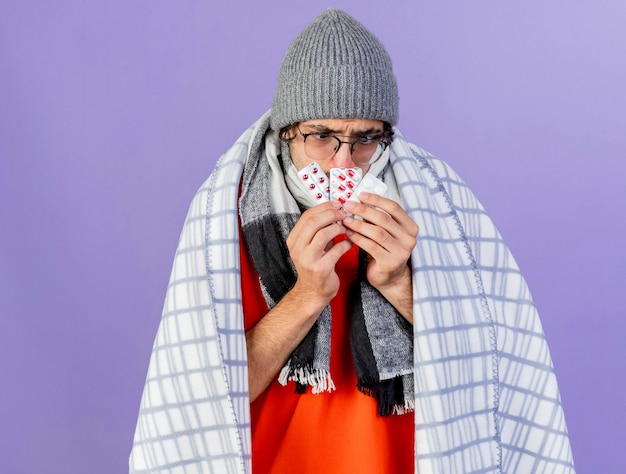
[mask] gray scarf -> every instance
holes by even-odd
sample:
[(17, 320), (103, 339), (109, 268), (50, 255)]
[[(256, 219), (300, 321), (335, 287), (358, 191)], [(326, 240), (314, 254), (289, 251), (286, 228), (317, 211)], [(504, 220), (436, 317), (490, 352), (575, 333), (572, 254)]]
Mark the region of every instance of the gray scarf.
[[(297, 276), (286, 245), (287, 237), (303, 211), (310, 206), (305, 193), (297, 184), (296, 171), (291, 162), (286, 145), (282, 145), (275, 132), (269, 129), (269, 118), (252, 140), (244, 169), (239, 207), (245, 245), (260, 279), (262, 292), (270, 309), (294, 286)], [(367, 254), (360, 250), (358, 280), (353, 291), (350, 336), (352, 354), (359, 391), (377, 399), (379, 414), (383, 416), (413, 410), (413, 344), (412, 327), (379, 292), (368, 283), (365, 276)], [(312, 328), (291, 355), (280, 373), (279, 380), (283, 385), (293, 380), (297, 393), (304, 393), (309, 385), (314, 393), (334, 390), (334, 386), (330, 372), (331, 310), (327, 304)]]

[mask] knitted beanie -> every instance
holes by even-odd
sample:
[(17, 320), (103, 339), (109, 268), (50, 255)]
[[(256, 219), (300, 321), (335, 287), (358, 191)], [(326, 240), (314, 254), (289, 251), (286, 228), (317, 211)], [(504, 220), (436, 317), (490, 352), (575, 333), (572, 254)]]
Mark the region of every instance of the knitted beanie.
[(306, 120), (329, 118), (359, 118), (385, 121), (395, 126), (398, 120), (398, 98), (397, 85), (389, 55), (380, 41), (360, 23), (344, 12), (336, 9), (328, 9), (316, 17), (296, 38), (289, 47), (279, 70), (277, 86), (273, 100), (270, 126), (277, 131), (286, 126)]

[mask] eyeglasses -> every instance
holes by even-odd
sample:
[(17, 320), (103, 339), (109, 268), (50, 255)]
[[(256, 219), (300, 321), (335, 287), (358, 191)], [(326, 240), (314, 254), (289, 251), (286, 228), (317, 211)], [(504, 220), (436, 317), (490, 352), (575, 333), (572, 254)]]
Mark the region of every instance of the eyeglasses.
[(377, 161), (382, 155), (384, 151), (390, 143), (390, 139), (384, 133), (374, 137), (367, 136), (355, 137), (350, 141), (341, 140), (338, 136), (323, 132), (302, 133), (297, 125), (297, 129), (304, 141), (304, 150), (309, 159), (316, 161), (322, 161), (330, 159), (337, 153), (343, 144), (348, 144), (350, 148), (351, 157), (354, 162), (361, 165), (371, 164)]

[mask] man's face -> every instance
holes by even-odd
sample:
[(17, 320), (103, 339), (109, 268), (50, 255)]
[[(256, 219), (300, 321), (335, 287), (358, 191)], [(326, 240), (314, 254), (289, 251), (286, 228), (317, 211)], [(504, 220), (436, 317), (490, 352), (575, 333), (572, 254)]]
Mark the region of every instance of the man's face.
[[(368, 137), (381, 135), (384, 130), (384, 123), (378, 120), (356, 119), (317, 119), (298, 123), (298, 128), (303, 134), (316, 133), (323, 133), (338, 136), (341, 141), (351, 141), (361, 137)], [(306, 155), (304, 147), (304, 138), (296, 129), (295, 137), (289, 142), (291, 158), (298, 171), (315, 160), (327, 175), (331, 168), (361, 168), (365, 174), (370, 165), (366, 164), (359, 165), (352, 160), (349, 144), (342, 144), (338, 151), (330, 159), (322, 160), (316, 160)]]

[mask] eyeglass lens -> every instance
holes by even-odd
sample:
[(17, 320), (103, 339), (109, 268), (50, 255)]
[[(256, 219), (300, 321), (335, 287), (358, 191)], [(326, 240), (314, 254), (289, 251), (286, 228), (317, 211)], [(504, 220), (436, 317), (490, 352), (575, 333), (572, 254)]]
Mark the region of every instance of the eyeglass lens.
[(348, 142), (342, 141), (337, 137), (329, 135), (325, 136), (321, 136), (313, 134), (306, 137), (304, 141), (304, 150), (308, 157), (314, 160), (326, 160), (332, 158), (342, 145), (349, 146), (351, 151), (353, 162), (361, 164), (372, 163), (378, 159), (384, 150), (384, 146), (377, 140)]

